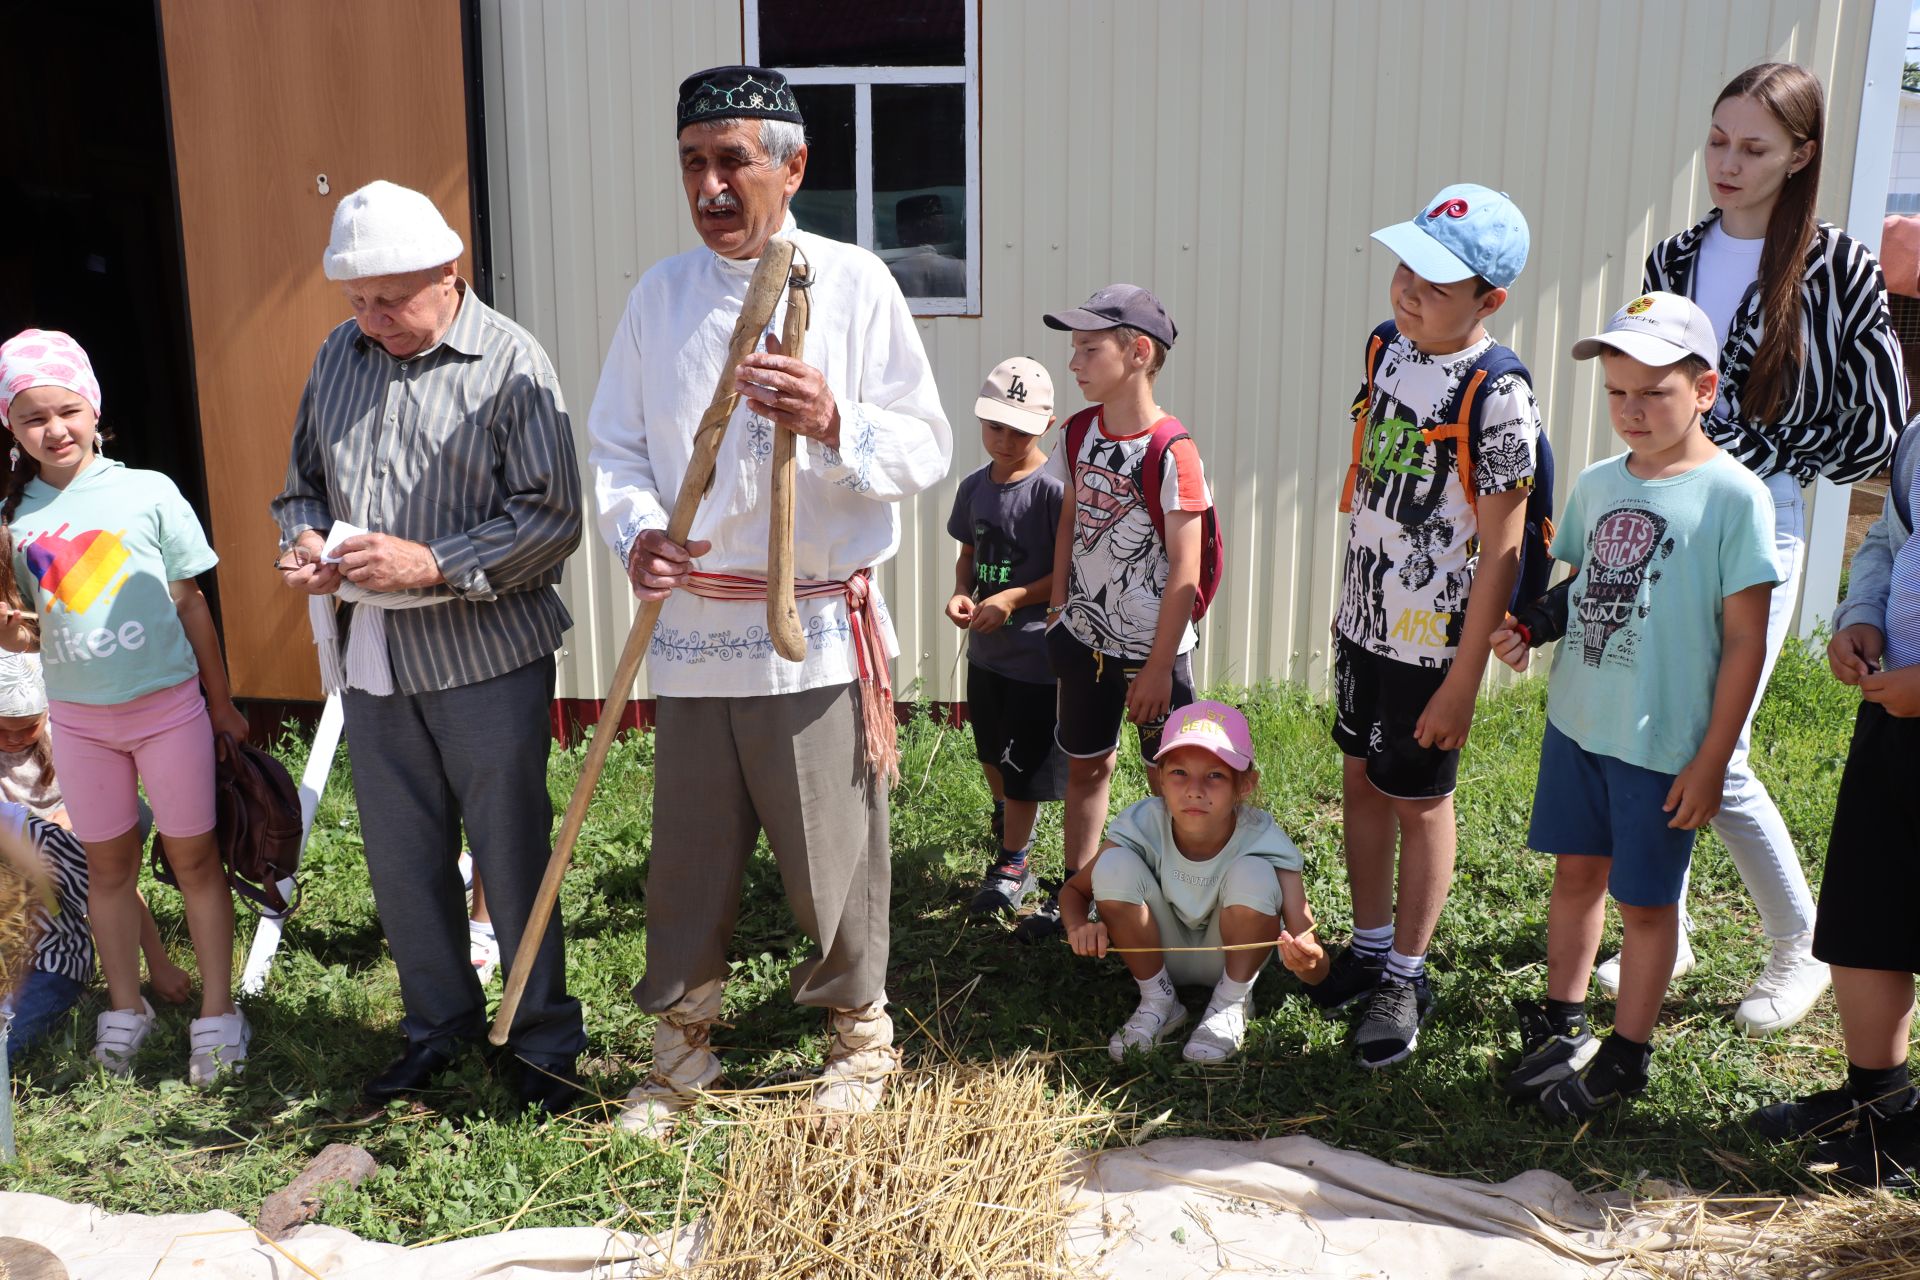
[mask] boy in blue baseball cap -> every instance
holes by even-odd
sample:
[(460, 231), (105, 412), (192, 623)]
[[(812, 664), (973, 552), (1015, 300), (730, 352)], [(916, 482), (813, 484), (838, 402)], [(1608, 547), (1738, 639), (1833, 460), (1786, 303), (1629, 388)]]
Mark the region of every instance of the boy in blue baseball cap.
[(1461, 183), (1441, 190), (1408, 220), (1373, 233), (1401, 259), (1390, 282), (1391, 317), (1369, 337), (1363, 389), (1353, 405), (1353, 457), (1340, 508), (1352, 514), (1334, 631), (1336, 715), (1332, 736), (1344, 754), (1345, 850), (1353, 901), (1354, 937), (1309, 996), (1328, 1013), (1365, 1001), (1355, 1041), (1362, 1065), (1379, 1069), (1408, 1057), (1433, 1000), (1424, 958), (1451, 884), (1456, 845), (1452, 791), (1494, 631), (1505, 617), (1517, 576), (1530, 487), (1535, 475), (1540, 422), (1527, 371), (1485, 328), (1525, 264), (1530, 240), (1526, 220), (1505, 194)]

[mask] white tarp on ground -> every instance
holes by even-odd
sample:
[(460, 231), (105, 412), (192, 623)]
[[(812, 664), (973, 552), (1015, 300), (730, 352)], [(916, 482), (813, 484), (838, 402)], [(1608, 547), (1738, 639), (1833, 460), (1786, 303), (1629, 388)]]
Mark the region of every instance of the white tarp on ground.
[[(1634, 1217), (1612, 1203), (1582, 1194), (1559, 1176), (1535, 1170), (1498, 1185), (1418, 1173), (1300, 1136), (1255, 1142), (1167, 1139), (1101, 1153), (1086, 1164), (1069, 1235), (1071, 1251), (1097, 1273), (1154, 1280), (1193, 1280), (1220, 1275), (1435, 1280), (1471, 1277), (1551, 1280), (1604, 1275), (1615, 1280), (1645, 1274), (1625, 1260), (1633, 1253), (1677, 1249), (1658, 1215)], [(164, 1216), (117, 1215), (36, 1195), (0, 1193), (0, 1236), (19, 1236), (51, 1248), (77, 1280), (295, 1280), (309, 1272), (333, 1280), (554, 1280), (655, 1275), (659, 1246), (638, 1237), (585, 1227), (519, 1230), (414, 1249), (365, 1241), (339, 1229), (308, 1225), (277, 1246), (261, 1241), (241, 1219), (223, 1212)], [(1722, 1241), (1736, 1251), (1748, 1240)], [(1702, 1243), (1689, 1228), (1687, 1244)]]

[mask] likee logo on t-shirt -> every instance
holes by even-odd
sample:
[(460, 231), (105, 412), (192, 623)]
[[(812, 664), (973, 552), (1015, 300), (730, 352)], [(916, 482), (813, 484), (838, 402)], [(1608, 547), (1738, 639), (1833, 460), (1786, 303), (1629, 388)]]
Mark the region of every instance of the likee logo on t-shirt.
[(85, 613), (104, 595), (114, 595), (127, 579), (125, 568), (130, 558), (119, 533), (92, 529), (67, 538), (62, 536), (70, 526), (63, 523), (59, 528), (36, 539), (25, 550), (26, 564), (45, 594), (72, 613)]

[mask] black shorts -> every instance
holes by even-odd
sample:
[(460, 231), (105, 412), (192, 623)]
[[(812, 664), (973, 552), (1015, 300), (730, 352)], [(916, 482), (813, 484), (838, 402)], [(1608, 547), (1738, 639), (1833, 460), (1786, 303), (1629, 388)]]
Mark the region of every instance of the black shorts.
[(1913, 785), (1913, 762), (1920, 757), (1920, 720), (1893, 717), (1877, 704), (1861, 705), (1838, 792), (1820, 892), (1812, 947), (1814, 956), (1825, 963), (1855, 968), (1920, 973), (1920, 933), (1913, 926), (1913, 905), (1920, 897), (1920, 794)]
[(1383, 794), (1396, 799), (1426, 799), (1450, 796), (1456, 785), (1459, 751), (1419, 746), (1413, 731), (1427, 704), (1447, 676), (1449, 668), (1408, 664), (1374, 653), (1336, 633), (1335, 640), (1335, 719), (1331, 736), (1345, 755), (1365, 761), (1368, 780)]
[(1010, 678), (969, 662), (967, 682), (968, 713), (978, 760), (999, 770), (1007, 799), (1022, 801), (1056, 801), (1064, 797), (1068, 761), (1055, 740), (1055, 686)]
[[(1145, 664), (1145, 659), (1125, 659), (1095, 651), (1076, 638), (1063, 623), (1056, 623), (1046, 633), (1048, 659), (1058, 683), (1056, 742), (1068, 756), (1085, 759), (1103, 757), (1118, 749), (1126, 714), (1126, 697), (1133, 678)], [(1195, 701), (1190, 654), (1180, 654), (1173, 664), (1169, 713)], [(1151, 765), (1167, 718), (1163, 716), (1152, 723), (1136, 725), (1142, 758)]]

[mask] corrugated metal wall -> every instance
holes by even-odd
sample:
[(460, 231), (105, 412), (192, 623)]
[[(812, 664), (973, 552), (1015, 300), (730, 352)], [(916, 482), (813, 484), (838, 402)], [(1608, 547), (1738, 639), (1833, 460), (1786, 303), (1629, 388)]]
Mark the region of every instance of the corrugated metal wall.
[[(1829, 87), (1829, 149), (1822, 180), (1824, 216), (1843, 222), (1873, 6), (1869, 0), (1450, 0), (1425, 3), (1303, 0), (981, 0), (983, 316), (920, 322), (959, 442), (952, 477), (907, 509), (905, 547), (882, 580), (902, 637), (897, 688), (955, 699), (959, 634), (941, 617), (955, 551), (943, 528), (957, 479), (984, 462), (969, 407), (985, 370), (1011, 353), (1036, 355), (1065, 383), (1066, 343), (1038, 318), (1114, 279), (1146, 284), (1162, 297), (1182, 330), (1157, 397), (1196, 433), (1228, 539), (1228, 583), (1208, 619), (1199, 656), (1204, 681), (1324, 680), (1341, 545), (1335, 504), (1350, 437), (1343, 411), (1357, 383), (1364, 335), (1384, 314), (1393, 258), (1367, 236), (1452, 180), (1480, 181), (1511, 192), (1534, 228), (1533, 257), (1492, 329), (1530, 362), (1564, 477), (1615, 448), (1592, 368), (1563, 355), (1635, 291), (1648, 247), (1710, 208), (1697, 158), (1714, 95), (1738, 69), (1770, 57), (1807, 63)], [(684, 74), (742, 57), (739, 8), (709, 0), (485, 0), (483, 65), (498, 303), (541, 337), (556, 361), (582, 434), (601, 359), (633, 282), (654, 260), (694, 245), (671, 152), (673, 92)], [(575, 559), (565, 587), (577, 622), (560, 671), (563, 697), (601, 696), (632, 613), (620, 569), (596, 539)]]

